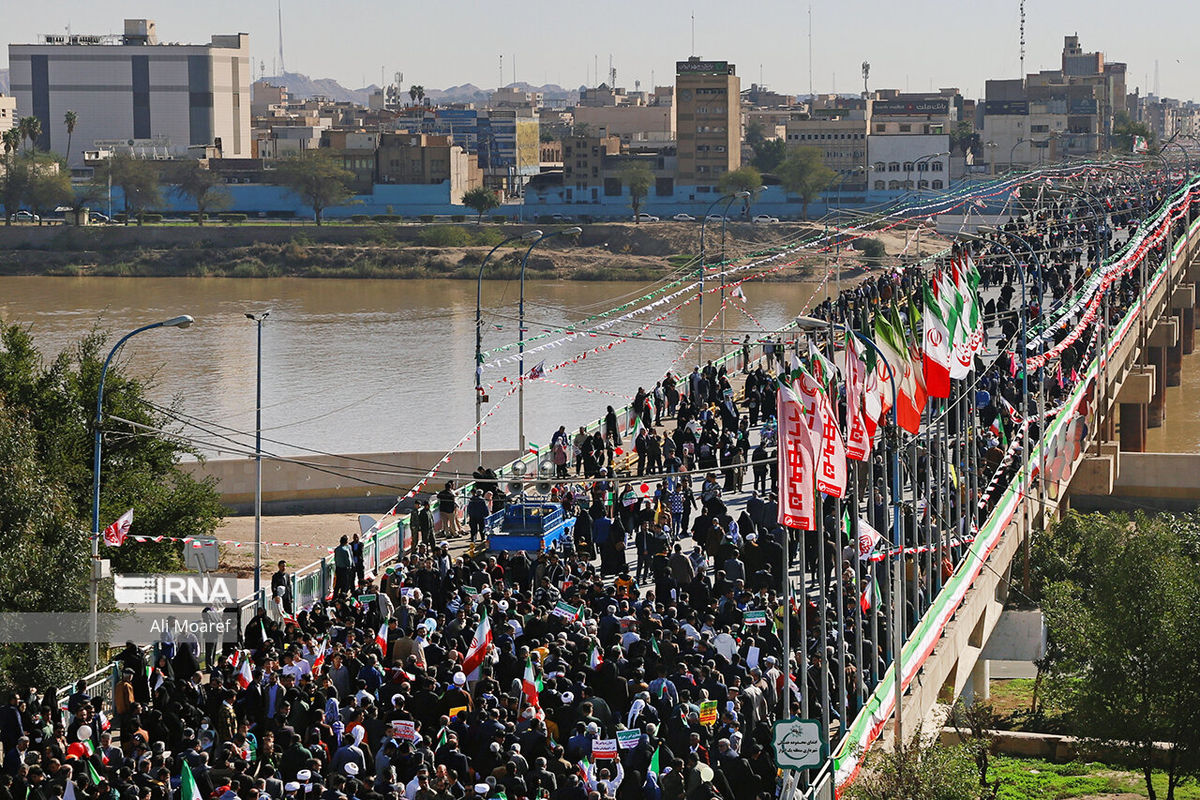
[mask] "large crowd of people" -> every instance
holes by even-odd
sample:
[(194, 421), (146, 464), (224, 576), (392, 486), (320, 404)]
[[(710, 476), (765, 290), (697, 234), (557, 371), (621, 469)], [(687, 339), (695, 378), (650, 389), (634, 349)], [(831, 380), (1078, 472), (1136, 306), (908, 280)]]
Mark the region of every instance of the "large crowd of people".
[[(451, 485), (414, 505), (409, 540), (397, 562), (374, 575), (362, 570), (362, 550), (343, 538), (336, 551), (333, 595), (307, 608), (292, 608), (284, 566), (272, 584), (284, 614), (259, 609), (237, 642), (203, 649), (179, 642), (145, 652), (130, 643), (120, 654), (111, 698), (90, 695), (82, 683), (59, 705), (52, 692), (14, 692), (0, 709), (0, 800), (267, 800), (524, 800), (694, 800), (774, 797), (779, 777), (770, 743), (772, 724), (832, 698), (824, 713), (844, 726), (886, 668), (885, 597), (863, 602), (875, 568), (845, 536), (843, 507), (824, 499), (817, 531), (790, 537), (778, 524), (774, 425), (776, 372), (784, 367), (782, 340), (736, 376), (710, 364), (662, 381), (633, 399), (640, 418), (631, 437), (611, 407), (600, 432), (554, 430), (548, 451), (556, 481), (550, 498), (575, 520), (567, 547), (537, 552), (461, 553), (459, 514), (472, 541), (485, 539), (487, 518), (511, 500), (494, 474), (481, 468), (465, 504)], [(1021, 309), (1016, 270), (1026, 269), (1029, 320), (1070, 295), (1096, 262), (1097, 248), (1140, 219), (1135, 193), (1115, 188), (1103, 194), (1104, 217), (1079, 200), (1062, 199), (1006, 226), (1042, 253), (1036, 264), (1013, 265), (990, 240), (977, 248), (989, 337), (1012, 342)], [(1011, 345), (991, 364), (977, 363), (979, 380), (969, 394), (972, 424), (956, 418), (949, 433), (966, 436), (979, 464), (999, 465), (993, 419), (1021, 400)], [(825, 302), (816, 312), (862, 329), (871, 311), (919, 292), (922, 271), (912, 267), (873, 275)], [(848, 505), (883, 533), (889, 533), (889, 464), (882, 447), (857, 473)], [(954, 532), (970, 533), (979, 497), (962, 490), (909, 501), (903, 541), (918, 545), (919, 515), (968, 520)], [(907, 577), (918, 585), (916, 614), (962, 554), (958, 545), (906, 563)], [(1083, 336), (1053, 367), (1029, 375), (1054, 398), (1067, 391), (1095, 342)], [(784, 567), (803, 557), (805, 589), (792, 598), (792, 654), (783, 652)], [(1116, 290), (1111, 314), (1135, 298), (1136, 273)], [(949, 455), (921, 453), (921, 472)]]

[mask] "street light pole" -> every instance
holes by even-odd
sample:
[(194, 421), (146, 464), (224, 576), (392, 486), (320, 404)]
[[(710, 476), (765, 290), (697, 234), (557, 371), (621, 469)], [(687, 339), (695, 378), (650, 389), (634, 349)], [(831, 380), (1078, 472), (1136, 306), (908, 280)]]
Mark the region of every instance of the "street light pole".
[(525, 381), (524, 358), (524, 342), (525, 326), (524, 313), (525, 279), (527, 261), (533, 249), (545, 239), (562, 235), (575, 235), (581, 233), (582, 229), (576, 225), (568, 228), (540, 234), (533, 240), (522, 259), (520, 271), (519, 330), (519, 374), (518, 378), (519, 412), (519, 448), (522, 456), (526, 449), (526, 442), (524, 430), (524, 385)]
[(492, 248), (481, 262), (477, 278), (477, 298), (475, 314), (475, 350), (474, 365), (475, 407), (475, 422), (476, 464), (482, 467), (481, 426), (481, 410), (483, 393), (481, 384), (482, 368), (482, 327), (481, 308), (482, 280), (485, 268), (494, 254), (503, 246), (517, 240), (530, 240), (542, 236), (542, 231), (534, 229), (523, 234), (508, 237)]
[(726, 199), (730, 195), (723, 195), (710, 203), (701, 220), (700, 233), (700, 253), (699, 276), (698, 308), (697, 363), (703, 368), (703, 334), (705, 326), (704, 311), (703, 313), (706, 258), (705, 228), (711, 210), (719, 203)]
[(97, 394), (96, 411), (94, 422), (92, 517), (92, 568), (90, 584), (90, 642), (89, 665), (92, 672), (98, 667), (99, 640), (98, 617), (99, 555), (100, 529), (99, 522), (101, 457), (102, 453), (102, 428), (103, 400), (106, 376), (110, 365), (117, 352), (130, 338), (146, 331), (164, 327), (188, 328), (194, 322), (194, 318), (185, 314), (138, 328), (120, 338), (107, 355), (102, 368)]
[[(722, 346), (717, 355), (723, 354), (726, 336), (725, 303), (725, 264), (726, 260), (725, 245), (725, 234), (727, 217), (731, 204), (737, 199), (749, 199), (752, 193), (743, 190), (730, 195), (723, 211), (721, 225), (721, 246), (720, 287), (721, 338)], [(701, 330), (701, 340), (703, 337), (703, 330)]]
[(262, 337), (263, 323), (270, 314), (269, 310), (257, 314), (245, 313), (245, 317), (255, 322), (257, 329), (256, 392), (256, 423), (255, 446), (256, 477), (255, 496), (255, 548), (254, 593), (258, 598), (261, 588), (261, 518), (262, 484), (261, 414), (262, 406)]
[(1010, 153), (1008, 167), (1008, 174), (1013, 171), (1014, 154), (1016, 148), (1025, 141), (1024, 139), (1019, 137), (1010, 149)]

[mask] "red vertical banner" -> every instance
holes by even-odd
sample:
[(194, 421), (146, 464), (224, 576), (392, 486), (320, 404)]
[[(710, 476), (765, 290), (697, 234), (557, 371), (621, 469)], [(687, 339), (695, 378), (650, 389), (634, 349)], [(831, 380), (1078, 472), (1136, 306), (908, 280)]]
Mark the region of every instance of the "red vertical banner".
[(866, 461), (869, 457), (871, 446), (871, 438), (868, 432), (863, 407), (863, 394), (866, 365), (859, 356), (852, 336), (848, 332), (844, 351), (845, 361), (843, 372), (845, 378), (848, 420), (848, 435), (846, 443), (846, 450), (848, 458), (858, 461)]
[(815, 530), (815, 503), (813, 495), (814, 460), (813, 445), (804, 406), (794, 391), (781, 385), (777, 392), (777, 415), (779, 436), (778, 459), (779, 484), (778, 521), (782, 526), (803, 530)]
[(817, 455), (815, 462), (816, 484), (818, 491), (830, 496), (840, 498), (844, 496), (847, 479), (847, 469), (845, 447), (831, 403), (820, 383), (806, 371), (802, 370), (794, 384), (805, 409), (812, 443)]

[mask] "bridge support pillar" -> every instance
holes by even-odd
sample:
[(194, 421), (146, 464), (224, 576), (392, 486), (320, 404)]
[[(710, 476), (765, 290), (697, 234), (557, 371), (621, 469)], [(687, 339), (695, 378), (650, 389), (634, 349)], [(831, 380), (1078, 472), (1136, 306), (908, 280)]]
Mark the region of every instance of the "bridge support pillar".
[(1182, 323), (1181, 333), (1182, 353), (1189, 356), (1194, 350), (1195, 346), (1196, 315), (1194, 306), (1189, 306), (1180, 310), (1181, 321)]
[(1119, 403), (1120, 427), (1120, 450), (1126, 452), (1146, 452), (1147, 424), (1147, 405), (1136, 403)]
[(1182, 382), (1183, 333), (1181, 333), (1179, 340), (1176, 344), (1166, 348), (1166, 382), (1168, 386), (1179, 386)]
[(982, 658), (978, 658), (966, 682), (961, 695), (964, 704), (971, 705), (981, 701), (987, 701), (990, 697), (990, 668), (988, 660)]
[(1165, 406), (1167, 381), (1166, 366), (1166, 354), (1167, 348), (1162, 346), (1147, 346), (1146, 351), (1146, 363), (1154, 367), (1156, 382), (1153, 397), (1147, 408), (1147, 426), (1151, 428), (1161, 427), (1165, 416)]

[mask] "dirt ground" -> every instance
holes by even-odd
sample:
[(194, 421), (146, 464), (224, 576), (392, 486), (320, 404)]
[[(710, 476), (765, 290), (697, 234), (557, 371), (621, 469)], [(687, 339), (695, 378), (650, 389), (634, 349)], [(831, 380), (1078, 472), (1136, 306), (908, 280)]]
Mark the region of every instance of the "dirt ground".
[[(349, 536), (360, 531), (358, 515), (346, 513), (288, 516), (263, 516), (262, 521), (263, 561), (274, 573), (276, 561), (285, 559), (289, 572), (318, 560), (337, 544), (341, 535)], [(220, 568), (244, 575), (252, 573), (254, 558), (254, 518), (250, 516), (226, 517), (223, 527), (218, 528), (216, 535), (221, 540), (233, 540), (246, 543), (241, 547), (222, 543)], [(270, 545), (269, 542), (286, 542), (295, 546)]]

